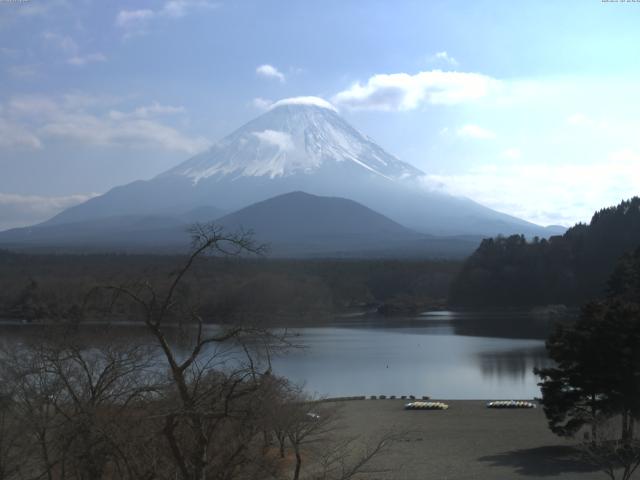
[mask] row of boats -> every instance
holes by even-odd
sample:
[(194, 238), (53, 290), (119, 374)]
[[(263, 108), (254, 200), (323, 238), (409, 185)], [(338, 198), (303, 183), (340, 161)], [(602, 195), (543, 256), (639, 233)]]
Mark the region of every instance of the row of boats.
[(536, 408), (536, 404), (532, 402), (526, 401), (519, 401), (510, 400), (506, 401), (496, 401), (488, 402), (486, 406), (489, 408), (505, 409), (522, 408), (528, 409), (532, 408)]
[(448, 405), (442, 402), (433, 402), (418, 401), (414, 402), (406, 403), (405, 408), (407, 410), (445, 410), (449, 408)]
[[(535, 403), (527, 401), (504, 400), (506, 401), (491, 401), (486, 404), (486, 408), (503, 409), (529, 409), (536, 408)], [(416, 401), (405, 404), (405, 410), (445, 410), (449, 408), (448, 404), (442, 402), (422, 401)]]

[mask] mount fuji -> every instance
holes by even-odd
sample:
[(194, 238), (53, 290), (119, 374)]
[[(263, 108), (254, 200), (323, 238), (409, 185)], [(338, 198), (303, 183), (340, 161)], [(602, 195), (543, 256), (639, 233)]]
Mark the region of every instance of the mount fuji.
[(466, 198), (428, 190), (423, 183), (424, 172), (390, 154), (346, 122), (331, 104), (317, 97), (297, 97), (276, 102), (269, 110), (216, 143), (208, 150), (149, 180), (135, 182), (114, 188), (103, 195), (66, 210), (41, 225), (27, 229), (32, 236), (42, 227), (93, 222), (108, 218), (140, 216), (163, 216), (180, 217), (189, 212), (211, 209), (228, 213), (288, 192), (299, 191), (314, 195), (343, 198), (357, 202), (416, 232), (433, 235), (466, 235), (483, 236), (518, 233), (529, 235), (549, 236), (554, 231), (490, 209)]

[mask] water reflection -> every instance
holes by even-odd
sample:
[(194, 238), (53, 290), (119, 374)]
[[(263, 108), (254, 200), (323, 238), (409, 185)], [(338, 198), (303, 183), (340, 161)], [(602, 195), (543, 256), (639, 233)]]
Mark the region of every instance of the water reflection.
[[(353, 316), (337, 318), (325, 325), (297, 329), (297, 340), (306, 347), (273, 359), (274, 372), (306, 386), (308, 391), (330, 396), (367, 395), (429, 395), (435, 398), (462, 399), (491, 399), (532, 398), (540, 394), (532, 368), (548, 365), (543, 339), (552, 325), (549, 319), (511, 313), (490, 315), (486, 313), (441, 311), (410, 317)], [(116, 327), (82, 327), (98, 343), (107, 337), (145, 342), (151, 340), (142, 326), (120, 325)], [(39, 331), (37, 326), (0, 326), (0, 337), (18, 341), (28, 332)]]
[(536, 315), (526, 311), (429, 311), (418, 315), (410, 316), (393, 316), (385, 317), (380, 315), (363, 313), (364, 314), (336, 317), (330, 325), (336, 327), (359, 328), (384, 328), (394, 330), (411, 330), (417, 334), (450, 334), (481, 337), (489, 337), (513, 339), (546, 339), (557, 322), (564, 322), (571, 318), (571, 313), (564, 316), (556, 316)]
[(445, 333), (438, 327), (394, 327), (360, 328), (331, 327), (301, 329), (301, 339), (307, 347), (304, 351), (297, 351), (274, 362), (274, 371), (304, 384), (309, 391), (332, 396), (355, 395), (429, 395), (435, 398), (468, 399), (532, 398), (540, 394), (532, 370), (534, 366), (544, 364), (544, 346), (542, 340), (465, 336)]
[(550, 365), (550, 361), (543, 346), (518, 349), (505, 351), (490, 351), (480, 352), (477, 356), (479, 365), (483, 378), (487, 380), (502, 379), (510, 378), (510, 381), (524, 383), (528, 381), (530, 375), (534, 368), (543, 368)]
[(529, 312), (496, 311), (468, 312), (456, 312), (444, 311), (442, 312), (426, 312), (420, 316), (427, 319), (435, 319), (441, 321), (445, 319), (451, 323), (457, 335), (477, 336), (507, 338), (515, 338), (546, 339), (557, 321), (564, 321), (568, 317), (534, 315)]

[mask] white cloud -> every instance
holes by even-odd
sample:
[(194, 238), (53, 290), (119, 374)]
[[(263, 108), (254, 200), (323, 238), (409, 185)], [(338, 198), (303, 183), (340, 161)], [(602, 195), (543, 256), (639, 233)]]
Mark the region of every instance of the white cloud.
[(271, 65), (267, 64), (263, 64), (256, 68), (256, 74), (263, 77), (267, 78), (271, 78), (279, 80), (281, 82), (285, 82), (285, 75), (281, 72), (275, 67)]
[(206, 149), (209, 144), (208, 140), (184, 134), (172, 126), (160, 121), (159, 117), (186, 113), (183, 107), (167, 106), (156, 103), (135, 108), (130, 113), (112, 109), (105, 111), (104, 108), (114, 103), (107, 98), (96, 97), (80, 94), (74, 94), (56, 98), (41, 96), (24, 96), (11, 99), (4, 111), (0, 112), (0, 125), (6, 125), (5, 130), (11, 134), (0, 140), (0, 146), (18, 146), (38, 148), (47, 140), (52, 139), (64, 140), (86, 145), (106, 147), (113, 146), (180, 151), (193, 154)]
[(517, 148), (508, 148), (502, 152), (502, 157), (508, 159), (513, 160), (517, 160), (521, 158), (522, 154), (521, 150)]
[(592, 120), (588, 117), (585, 115), (581, 113), (574, 113), (566, 118), (566, 122), (570, 125), (588, 125), (592, 124)]
[(45, 116), (51, 115), (57, 111), (59, 107), (54, 100), (46, 96), (40, 95), (29, 95), (27, 96), (18, 96), (10, 99), (6, 110), (14, 116), (21, 117), (28, 117), (30, 116), (37, 117), (38, 115)]
[(262, 110), (268, 110), (271, 106), (273, 103), (273, 101), (265, 98), (258, 97), (253, 99), (252, 104), (255, 108)]
[(39, 69), (38, 65), (30, 64), (23, 65), (14, 65), (7, 67), (6, 71), (10, 75), (15, 78), (24, 80), (34, 78), (39, 75)]
[(13, 48), (4, 47), (0, 47), (0, 53), (1, 55), (9, 57), (14, 58), (20, 55), (20, 50)]
[(477, 73), (453, 72), (445, 72), (438, 70), (420, 72), (412, 76), (406, 73), (380, 74), (372, 75), (365, 84), (355, 83), (348, 89), (338, 93), (332, 99), (333, 103), (355, 109), (383, 110), (388, 111), (401, 110), (412, 110), (427, 104), (438, 104), (451, 105), (474, 101), (486, 96), (499, 86), (500, 82), (492, 77)]
[(98, 195), (96, 194), (79, 194), (63, 196), (46, 196), (24, 195), (0, 192), (0, 230), (26, 226), (41, 222), (50, 218), (67, 208), (74, 206)]
[(320, 97), (312, 96), (303, 96), (299, 97), (293, 97), (282, 99), (278, 101), (271, 104), (270, 107), (271, 109), (276, 108), (280, 106), (287, 105), (308, 105), (315, 106), (332, 110), (337, 111), (336, 107), (329, 102)]
[(269, 145), (274, 146), (278, 148), (283, 151), (291, 151), (295, 149), (295, 146), (291, 134), (287, 133), (288, 132), (276, 131), (267, 129), (263, 131), (253, 133), (260, 141)]
[(496, 134), (492, 131), (484, 128), (477, 125), (472, 124), (468, 124), (459, 128), (456, 133), (460, 137), (469, 139), (488, 140), (496, 138)]
[(186, 113), (186, 109), (181, 106), (162, 105), (157, 102), (155, 102), (147, 106), (138, 107), (131, 112), (124, 112), (116, 110), (111, 110), (109, 113), (109, 117), (115, 120), (120, 120), (130, 118), (147, 118), (158, 115), (169, 115), (182, 114)]
[(139, 9), (131, 10), (123, 9), (117, 13), (115, 25), (127, 31), (127, 35), (144, 34), (151, 21), (161, 18), (170, 19), (178, 19), (196, 11), (211, 10), (221, 5), (217, 2), (206, 0), (166, 0), (161, 8), (155, 10), (149, 9)]
[(79, 48), (76, 42), (69, 36), (47, 31), (42, 34), (42, 37), (46, 45), (51, 46), (58, 50), (70, 55), (74, 55), (78, 52)]
[(154, 11), (147, 9), (139, 9), (135, 10), (121, 10), (118, 14), (116, 18), (116, 25), (125, 28), (135, 26), (139, 26), (140, 24), (145, 22), (150, 19), (155, 15)]
[(64, 94), (60, 96), (63, 106), (68, 109), (106, 108), (121, 102), (125, 99), (122, 97), (111, 95), (94, 95), (76, 91), (76, 92)]
[(206, 0), (169, 0), (164, 5), (159, 14), (175, 18), (179, 18), (184, 16), (194, 10), (201, 9), (213, 9), (219, 7), (220, 3)]
[(441, 51), (434, 54), (431, 58), (432, 61), (440, 62), (455, 67), (459, 65), (459, 63), (455, 58), (451, 56), (445, 51)]
[(37, 16), (50, 14), (52, 10), (61, 8), (68, 9), (73, 6), (66, 0), (50, 0), (46, 2), (32, 2), (34, 1), (23, 2), (14, 10), (18, 15), (25, 16)]
[(66, 63), (76, 66), (83, 66), (90, 63), (105, 62), (107, 59), (105, 55), (99, 52), (87, 53), (81, 53), (81, 48), (69, 35), (63, 35), (53, 32), (47, 31), (42, 34), (42, 37), (46, 45), (52, 47), (66, 56)]
[(611, 152), (603, 162), (592, 164), (531, 164), (485, 165), (471, 169), (468, 173), (445, 175), (428, 175), (424, 180), (431, 189), (436, 185), (442, 185), (441, 189), (456, 195), (464, 195), (492, 208), (542, 225), (557, 224), (569, 226), (579, 221), (589, 221), (594, 212), (617, 201), (637, 195), (640, 190), (640, 176), (637, 172), (640, 164), (640, 153), (627, 149)]
[(32, 150), (41, 148), (42, 144), (38, 137), (19, 124), (6, 120), (0, 117), (0, 149), (4, 148), (11, 149), (27, 149)]
[(600, 130), (606, 130), (611, 128), (611, 125), (607, 121), (589, 116), (582, 113), (574, 113), (566, 118), (566, 123), (570, 126), (574, 127), (593, 128)]
[(44, 124), (38, 131), (45, 137), (54, 137), (94, 146), (120, 146), (145, 149), (156, 148), (185, 152), (189, 154), (194, 154), (206, 149), (210, 142), (201, 137), (192, 138), (181, 133), (174, 128), (152, 120), (129, 118), (118, 120), (102, 117), (81, 112), (73, 112), (64, 114)]
[(83, 55), (77, 55), (72, 57), (67, 60), (67, 63), (77, 66), (83, 66), (90, 63), (103, 62), (107, 60), (106, 56), (101, 53), (97, 52)]

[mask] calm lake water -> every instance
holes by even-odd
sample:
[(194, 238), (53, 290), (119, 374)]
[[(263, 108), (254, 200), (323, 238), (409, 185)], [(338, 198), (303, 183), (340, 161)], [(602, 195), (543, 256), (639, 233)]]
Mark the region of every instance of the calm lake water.
[(331, 326), (299, 329), (300, 342), (307, 347), (274, 360), (274, 371), (304, 385), (309, 392), (331, 396), (374, 395), (428, 395), (433, 398), (452, 399), (530, 399), (540, 394), (533, 368), (549, 365), (543, 339), (550, 329), (550, 321), (523, 314), (505, 314), (434, 312), (411, 318), (342, 318)]
[[(384, 317), (377, 315), (356, 315), (339, 317), (327, 325), (294, 329), (297, 335), (296, 342), (304, 346), (272, 360), (274, 373), (285, 376), (304, 387), (309, 392), (324, 396), (389, 395), (411, 395), (445, 399), (530, 399), (540, 394), (533, 368), (550, 365), (544, 346), (544, 339), (550, 330), (553, 321), (547, 317), (538, 317), (523, 313), (432, 312), (410, 317)], [(109, 329), (124, 337), (146, 335), (142, 327), (120, 325)], [(0, 326), (0, 336), (19, 338), (32, 327)]]

